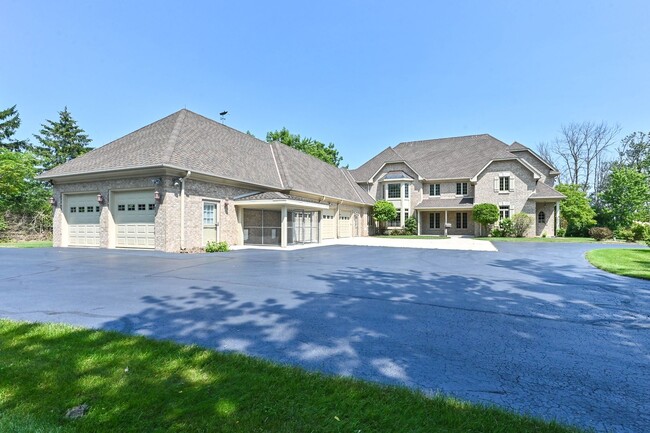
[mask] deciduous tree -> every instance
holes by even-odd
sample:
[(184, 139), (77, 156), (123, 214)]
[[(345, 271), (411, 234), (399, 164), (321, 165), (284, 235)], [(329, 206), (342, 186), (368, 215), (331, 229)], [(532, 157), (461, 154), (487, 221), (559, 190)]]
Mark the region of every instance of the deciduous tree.
[(566, 228), (566, 232), (568, 236), (583, 236), (587, 234), (587, 230), (596, 224), (595, 218), (596, 214), (590, 205), (589, 200), (586, 194), (580, 185), (572, 184), (561, 184), (554, 188), (567, 197), (560, 204), (560, 214)]
[(612, 171), (609, 177), (607, 186), (601, 195), (601, 200), (607, 224), (611, 229), (625, 228), (630, 227), (635, 220), (647, 221), (650, 211), (649, 207), (650, 201), (650, 187), (647, 175), (639, 172), (632, 168), (626, 167), (616, 167)]
[(266, 138), (267, 142), (278, 141), (293, 148), (313, 156), (337, 167), (338, 167), (342, 159), (338, 151), (335, 147), (333, 143), (327, 145), (311, 138), (303, 138), (297, 134), (292, 134), (285, 128), (278, 131), (272, 131), (268, 132)]

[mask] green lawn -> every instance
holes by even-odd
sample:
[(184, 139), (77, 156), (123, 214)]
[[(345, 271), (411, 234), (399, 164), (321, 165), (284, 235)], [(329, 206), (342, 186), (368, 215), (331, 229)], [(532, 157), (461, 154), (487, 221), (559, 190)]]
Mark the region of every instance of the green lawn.
[(448, 239), (448, 237), (442, 236), (423, 235), (419, 236), (415, 235), (375, 235), (372, 237), (381, 238), (406, 239), (430, 239), (428, 240), (435, 239)]
[[(28, 432), (346, 432), (441, 432), (449, 433), (486, 432), (575, 432), (579, 430), (439, 396), (431, 398), (404, 388), (387, 387), (346, 378), (329, 377), (236, 354), (224, 354), (195, 347), (106, 332), (86, 330), (53, 324), (33, 324), (0, 320), (0, 431), (17, 433)], [(64, 415), (68, 408), (87, 403), (91, 407), (85, 417), (69, 421)]]
[(525, 237), (521, 238), (509, 237), (478, 237), (475, 239), (483, 240), (505, 242), (540, 242), (563, 243), (597, 243), (593, 238), (585, 237), (548, 237), (544, 238), (540, 237)]
[(590, 263), (603, 270), (616, 274), (626, 276), (646, 279), (650, 279), (650, 249), (598, 249), (587, 252), (586, 256)]
[(20, 242), (0, 243), (0, 248), (45, 248), (52, 247), (52, 241), (26, 241), (24, 242)]

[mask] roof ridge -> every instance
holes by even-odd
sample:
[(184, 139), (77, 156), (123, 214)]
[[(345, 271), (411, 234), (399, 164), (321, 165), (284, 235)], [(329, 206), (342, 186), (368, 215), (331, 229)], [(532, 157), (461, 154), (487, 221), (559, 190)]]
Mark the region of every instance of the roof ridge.
[(277, 159), (275, 155), (275, 150), (273, 144), (274, 143), (268, 143), (271, 153), (276, 169), (278, 176), (279, 176), (280, 184), (284, 189), (285, 187), (282, 175), (278, 161), (278, 157)]
[(278, 164), (280, 171), (280, 176), (284, 175), (284, 179), (286, 180), (286, 185), (284, 185), (284, 182), (281, 182), (285, 188), (290, 189), (293, 187), (293, 183), (291, 177), (287, 168), (287, 164), (282, 154), (279, 150), (279, 145), (287, 146), (282, 143), (276, 140), (271, 143), (271, 144), (275, 145), (275, 150), (277, 150), (277, 154), (278, 158), (277, 157)]
[(355, 187), (356, 183), (356, 182), (353, 183), (354, 178), (350, 179), (352, 176), (348, 171), (348, 170), (343, 168), (339, 168), (343, 173), (346, 179), (361, 202), (365, 203), (363, 199)]
[(167, 141), (167, 145), (165, 154), (163, 157), (163, 161), (166, 163), (171, 163), (171, 159), (175, 151), (178, 140), (179, 135), (185, 120), (187, 110), (184, 109), (179, 111), (179, 115)]
[(245, 133), (227, 125), (223, 123), (217, 121), (201, 114), (197, 113), (185, 108), (181, 110), (187, 112), (193, 115), (204, 119), (212, 123), (220, 126), (230, 130), (238, 134), (246, 135), (251, 138), (262, 143), (266, 144), (269, 143), (256, 137), (250, 134)]
[[(437, 138), (427, 139), (408, 141), (398, 143), (397, 147), (403, 144), (419, 143), (431, 141), (439, 141), (444, 140), (455, 139), (475, 137), (487, 136), (492, 138), (498, 141), (502, 141), (497, 139), (488, 133), (484, 133), (480, 134), (473, 134), (458, 136), (453, 136)], [(395, 148), (392, 149), (395, 150)]]

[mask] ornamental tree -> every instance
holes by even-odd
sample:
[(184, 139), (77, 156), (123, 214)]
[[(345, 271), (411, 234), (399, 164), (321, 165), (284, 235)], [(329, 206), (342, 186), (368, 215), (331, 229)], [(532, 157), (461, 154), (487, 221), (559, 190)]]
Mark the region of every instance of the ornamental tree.
[(560, 204), (560, 215), (566, 226), (566, 234), (569, 236), (585, 236), (590, 227), (595, 226), (596, 222), (595, 218), (596, 213), (590, 205), (589, 200), (581, 185), (571, 184), (561, 184), (554, 188), (567, 197)]
[(397, 210), (393, 204), (385, 200), (380, 200), (374, 203), (373, 210), (373, 219), (379, 223), (380, 229), (381, 232), (385, 231), (385, 227), (387, 222), (396, 218), (397, 214)]
[(489, 203), (483, 203), (474, 205), (472, 212), (472, 216), (473, 220), (481, 224), (482, 229), (487, 233), (487, 226), (490, 224), (494, 224), (499, 218), (499, 209), (496, 205)]

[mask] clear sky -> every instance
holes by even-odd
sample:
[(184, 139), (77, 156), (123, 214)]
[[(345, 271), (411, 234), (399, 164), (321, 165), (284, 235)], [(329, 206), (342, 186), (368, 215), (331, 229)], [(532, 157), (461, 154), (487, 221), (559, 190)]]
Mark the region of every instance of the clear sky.
[(488, 133), (508, 143), (516, 140), (530, 146), (555, 138), (562, 122), (603, 120), (622, 125), (622, 135), (637, 130), (650, 130), (650, 1), (376, 1), (169, 1), (121, 0), (57, 1), (0, 0), (0, 109), (17, 103), (23, 122), (19, 137), (31, 136), (46, 119), (55, 119), (66, 104), (97, 147), (184, 107), (217, 120), (220, 111), (229, 110), (226, 124), (264, 139), (267, 131), (287, 127), (290, 131), (336, 145), (352, 169), (385, 148), (405, 141), (471, 134)]

